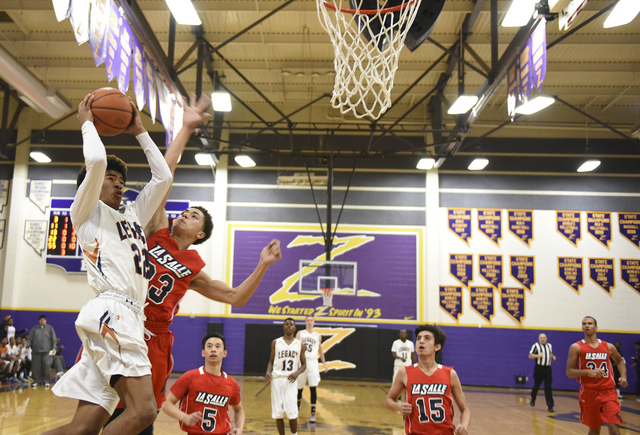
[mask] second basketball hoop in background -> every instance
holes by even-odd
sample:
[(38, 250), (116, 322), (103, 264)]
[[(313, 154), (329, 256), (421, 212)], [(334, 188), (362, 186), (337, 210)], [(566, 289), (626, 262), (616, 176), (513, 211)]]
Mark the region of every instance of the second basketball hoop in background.
[(334, 46), (336, 76), (331, 102), (333, 107), (341, 110), (343, 114), (350, 112), (357, 118), (370, 117), (377, 120), (391, 105), (391, 92), (400, 54), (407, 34), (416, 16), (421, 0), (334, 0), (317, 0), (318, 15), (322, 25), (328, 33)]

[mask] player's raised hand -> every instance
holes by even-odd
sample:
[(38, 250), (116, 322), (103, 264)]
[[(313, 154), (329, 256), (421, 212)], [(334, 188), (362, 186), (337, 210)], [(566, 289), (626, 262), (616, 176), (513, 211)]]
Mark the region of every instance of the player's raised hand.
[(468, 431), (466, 427), (465, 427), (461, 424), (457, 425), (455, 425), (454, 430), (454, 434), (457, 435), (468, 435)]
[(280, 241), (275, 239), (274, 239), (263, 249), (261, 253), (260, 258), (262, 262), (269, 266), (280, 260), (282, 255), (280, 248)]
[(133, 102), (130, 97), (128, 97), (131, 105), (133, 115), (132, 120), (130, 124), (124, 131), (124, 133), (128, 133), (136, 136), (142, 133), (146, 132), (146, 130), (142, 124), (139, 113), (136, 106)]
[(411, 404), (406, 402), (402, 402), (401, 404), (400, 402), (400, 407), (399, 412), (403, 415), (408, 416), (411, 414), (412, 410), (412, 406)]
[(183, 127), (193, 130), (201, 124), (207, 119), (212, 116), (207, 111), (212, 101), (204, 94), (201, 94), (200, 98), (197, 98), (195, 94), (191, 93), (190, 95), (189, 102), (184, 108), (183, 121)]
[(200, 412), (196, 412), (189, 414), (184, 414), (186, 415), (179, 420), (187, 426), (193, 426), (200, 422), (202, 419), (202, 413)]
[(84, 98), (79, 104), (78, 108), (77, 117), (79, 121), (81, 126), (87, 121), (93, 122), (94, 118), (90, 108), (94, 98), (93, 94), (87, 94)]

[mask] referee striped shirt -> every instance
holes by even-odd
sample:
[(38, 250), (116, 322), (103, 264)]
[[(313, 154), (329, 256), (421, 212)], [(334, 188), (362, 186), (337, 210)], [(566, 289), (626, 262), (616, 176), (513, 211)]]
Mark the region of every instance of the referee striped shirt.
[(537, 365), (546, 366), (550, 366), (551, 364), (552, 345), (548, 343), (543, 345), (538, 342), (533, 345), (530, 351), (530, 354), (539, 355), (543, 355), (543, 357), (535, 360)]

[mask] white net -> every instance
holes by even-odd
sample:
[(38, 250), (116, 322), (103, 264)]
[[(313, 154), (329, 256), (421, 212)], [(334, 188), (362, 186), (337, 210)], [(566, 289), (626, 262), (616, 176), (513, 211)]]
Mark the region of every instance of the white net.
[(373, 3), (375, 7), (369, 8), (370, 0), (347, 0), (317, 0), (318, 17), (322, 25), (329, 34), (334, 46), (335, 56), (334, 64), (336, 72), (335, 83), (331, 101), (332, 106), (344, 114), (350, 112), (357, 118), (370, 117), (377, 120), (391, 105), (391, 92), (400, 54), (408, 31), (416, 16), (421, 0), (382, 0)]
[(321, 291), (322, 291), (323, 305), (324, 306), (328, 307), (332, 307), (332, 300), (334, 292), (334, 289), (330, 288), (322, 288)]

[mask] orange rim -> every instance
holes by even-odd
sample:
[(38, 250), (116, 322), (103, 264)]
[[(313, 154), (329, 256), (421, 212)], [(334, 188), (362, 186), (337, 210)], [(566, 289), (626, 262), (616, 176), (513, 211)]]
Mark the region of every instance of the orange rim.
[(411, 0), (403, 4), (391, 7), (380, 9), (360, 10), (356, 9), (342, 8), (336, 6), (330, 3), (325, 0), (322, 0), (324, 6), (335, 11), (339, 11), (344, 13), (355, 14), (372, 15), (388, 13), (395, 12), (408, 7), (413, 4), (419, 0)]

